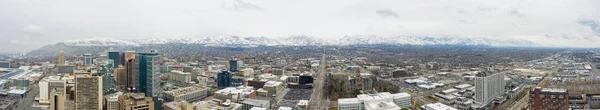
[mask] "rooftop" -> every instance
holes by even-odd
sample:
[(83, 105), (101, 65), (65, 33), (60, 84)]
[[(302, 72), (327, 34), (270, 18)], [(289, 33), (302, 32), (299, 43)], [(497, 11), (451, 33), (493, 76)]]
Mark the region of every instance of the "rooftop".
[(245, 99), (247, 100), (242, 101), (242, 103), (256, 106), (262, 106), (269, 103), (269, 101), (265, 100), (250, 99)]
[(199, 91), (207, 90), (207, 89), (202, 87), (196, 86), (188, 86), (190, 87), (186, 87), (173, 90), (169, 91), (165, 91), (166, 94), (175, 95), (175, 96), (189, 93), (193, 93)]
[(459, 110), (457, 109), (452, 107), (441, 103), (431, 103), (433, 104), (429, 104), (423, 105), (423, 108), (431, 108), (435, 110)]

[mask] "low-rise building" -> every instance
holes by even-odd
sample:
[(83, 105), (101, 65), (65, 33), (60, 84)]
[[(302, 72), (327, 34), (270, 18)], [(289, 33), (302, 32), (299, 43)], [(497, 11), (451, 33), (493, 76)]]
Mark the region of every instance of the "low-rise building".
[(145, 97), (145, 94), (143, 93), (126, 93), (128, 94), (120, 95), (119, 98), (119, 110), (154, 110), (154, 102), (152, 98), (153, 97)]
[(430, 104), (426, 104), (421, 107), (424, 110), (459, 110), (455, 108), (441, 103), (432, 103)]
[(241, 102), (242, 105), (243, 103), (242, 110), (248, 110), (254, 107), (259, 107), (263, 108), (270, 109), (270, 102), (268, 100), (264, 100), (250, 99), (246, 99), (242, 101)]
[(388, 92), (382, 92), (384, 93), (372, 94), (362, 94), (357, 96), (357, 98), (344, 98), (338, 99), (338, 109), (343, 110), (363, 110), (363, 107), (365, 110), (386, 109), (407, 108), (411, 106), (411, 102), (410, 104), (411, 99), (410, 94), (406, 93), (398, 93), (392, 94)]
[(165, 92), (167, 96), (167, 100), (170, 101), (180, 101), (184, 100), (186, 101), (193, 102), (201, 100), (207, 97), (209, 92), (208, 88), (201, 87), (197, 86), (189, 86), (191, 87), (186, 87), (173, 90)]
[(176, 81), (183, 83), (188, 83), (192, 82), (192, 74), (188, 72), (184, 72), (175, 70), (172, 70), (170, 75), (170, 79)]
[(256, 97), (256, 92), (253, 87), (245, 86), (242, 86), (238, 87), (230, 87), (219, 90), (215, 92), (215, 98), (222, 100), (226, 100), (229, 99), (235, 102), (237, 102), (242, 99), (246, 99), (248, 98), (252, 99)]
[(174, 101), (172, 102), (168, 102), (163, 105), (164, 110), (194, 110), (194, 105), (189, 103), (186, 101)]
[(275, 96), (279, 94), (284, 88), (284, 86), (282, 82), (274, 81), (267, 81), (264, 86), (263, 88), (268, 91), (268, 95), (271, 96)]

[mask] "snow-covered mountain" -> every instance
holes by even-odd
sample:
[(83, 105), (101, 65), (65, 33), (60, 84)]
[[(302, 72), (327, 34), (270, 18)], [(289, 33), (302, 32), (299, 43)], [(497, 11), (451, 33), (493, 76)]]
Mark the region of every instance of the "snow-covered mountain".
[(224, 34), (210, 37), (192, 38), (155, 38), (145, 39), (125, 40), (121, 40), (110, 38), (98, 38), (61, 42), (66, 45), (71, 46), (139, 46), (159, 44), (197, 44), (211, 46), (251, 45), (274, 46), (312, 46), (335, 45), (375, 45), (379, 44), (392, 45), (471, 45), (475, 46), (479, 45), (488, 46), (535, 46), (536, 44), (530, 41), (513, 39), (501, 39), (478, 37), (474, 38), (462, 37), (426, 37), (404, 36), (393, 36), (389, 37), (385, 36), (368, 35), (346, 36), (336, 40), (325, 40), (305, 35), (296, 35), (274, 39), (265, 37), (256, 37), (236, 36)]

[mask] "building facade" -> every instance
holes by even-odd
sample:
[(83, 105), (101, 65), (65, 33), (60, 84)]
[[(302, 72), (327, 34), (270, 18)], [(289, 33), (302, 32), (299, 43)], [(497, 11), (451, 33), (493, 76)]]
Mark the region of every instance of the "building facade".
[(93, 55), (89, 53), (87, 53), (83, 55), (84, 61), (83, 66), (89, 66), (93, 64)]
[(121, 60), (120, 56), (121, 58), (120, 52), (116, 51), (111, 51), (107, 53), (108, 55), (108, 59), (112, 61), (114, 65), (113, 64), (113, 68), (117, 68), (120, 64), (121, 66)]
[(189, 87), (181, 88), (169, 91), (165, 91), (167, 98), (168, 101), (184, 101), (193, 102), (200, 101), (205, 98), (208, 97), (208, 92), (209, 92), (208, 88), (201, 87), (197, 86), (191, 86)]
[(221, 72), (217, 74), (217, 85), (219, 89), (225, 88), (227, 87), (231, 87), (232, 83), (232, 73), (230, 71), (224, 70), (222, 71)]
[(157, 96), (160, 92), (159, 85), (159, 79), (158, 75), (160, 74), (159, 59), (159, 54), (153, 50), (154, 51), (152, 51), (148, 53), (137, 53), (136, 56), (138, 62), (136, 65), (137, 82), (136, 85), (138, 91), (141, 92), (145, 93), (146, 96), (153, 97)]
[(51, 94), (50, 99), (50, 110), (65, 110), (65, 102), (66, 98), (65, 93), (64, 91), (61, 91), (61, 89), (55, 88), (56, 89), (51, 89), (53, 90), (49, 93)]
[(561, 89), (547, 88), (535, 87), (537, 88), (532, 88), (529, 93), (530, 95), (529, 104), (532, 109), (533, 110), (565, 110), (569, 109), (568, 92), (566, 89)]
[(154, 110), (154, 102), (152, 98), (151, 97), (147, 97), (143, 94), (145, 93), (127, 93), (123, 95), (120, 95), (118, 99), (119, 101), (119, 110)]
[(103, 97), (102, 86), (102, 78), (98, 76), (82, 75), (84, 74), (75, 76), (75, 108), (79, 110), (101, 110), (102, 108), (102, 101)]
[(229, 71), (230, 70), (232, 72), (238, 72), (238, 61), (236, 59), (232, 59), (229, 61), (230, 67)]
[(495, 97), (497, 97), (503, 94), (505, 89), (504, 73), (487, 71), (485, 72), (481, 72), (475, 76), (475, 101), (484, 105), (491, 103)]

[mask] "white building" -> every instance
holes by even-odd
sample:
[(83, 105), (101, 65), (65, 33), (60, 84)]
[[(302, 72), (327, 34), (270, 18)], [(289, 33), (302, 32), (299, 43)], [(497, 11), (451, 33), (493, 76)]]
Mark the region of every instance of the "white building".
[(52, 89), (56, 88), (62, 90), (62, 91), (66, 91), (66, 83), (67, 81), (62, 79), (60, 76), (48, 76), (39, 81), (39, 97), (36, 97), (36, 100), (38, 100), (40, 104), (50, 104), (49, 99), (49, 95)]
[(244, 75), (245, 76), (249, 76), (254, 75), (254, 69), (252, 68), (244, 68), (246, 69), (241, 69), (239, 73)]
[(492, 72), (480, 72), (480, 73), (476, 75), (475, 80), (475, 101), (478, 103), (485, 105), (491, 102), (494, 98), (499, 96), (503, 94), (504, 92), (505, 84), (506, 84), (504, 80), (504, 73)]
[(362, 110), (363, 106), (363, 102), (357, 98), (341, 98), (339, 99), (338, 100), (338, 110)]
[(188, 83), (192, 82), (192, 74), (188, 72), (184, 72), (176, 70), (172, 70), (170, 75), (170, 79), (173, 80), (184, 83)]
[(422, 106), (421, 108), (425, 110), (459, 110), (457, 109), (452, 107), (441, 103), (433, 103), (431, 104), (427, 104)]
[(388, 92), (382, 92), (384, 93), (374, 94), (362, 94), (357, 96), (357, 98), (346, 98), (338, 99), (338, 109), (341, 110), (387, 110), (394, 109), (407, 108), (411, 106), (411, 99), (410, 94), (406, 93), (400, 93), (392, 94)]
[(257, 94), (253, 87), (249, 86), (241, 86), (239, 87), (230, 87), (219, 90), (215, 92), (215, 98), (219, 99), (224, 100), (230, 99), (232, 101), (237, 102), (242, 99), (250, 98), (254, 98), (256, 95)]

